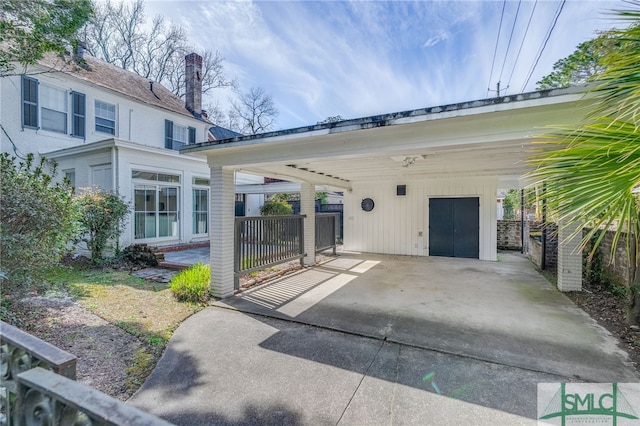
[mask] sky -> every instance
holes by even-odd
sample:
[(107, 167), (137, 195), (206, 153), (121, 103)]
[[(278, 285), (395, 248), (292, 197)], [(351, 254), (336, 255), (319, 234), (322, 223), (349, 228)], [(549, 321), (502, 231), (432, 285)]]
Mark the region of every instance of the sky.
[[(279, 113), (275, 130), (311, 125), (330, 117), (354, 118), (480, 99), (496, 96), (496, 83), (501, 82), (501, 96), (536, 90), (536, 82), (551, 71), (555, 61), (571, 54), (578, 44), (595, 36), (595, 31), (620, 26), (607, 11), (624, 7), (621, 1), (565, 1), (543, 51), (542, 45), (563, 2), (559, 0), (517, 1), (262, 1), (180, 1), (146, 0), (146, 11), (149, 18), (158, 14), (185, 29), (193, 46), (219, 51), (225, 59), (224, 64), (227, 75), (238, 79), (241, 90), (246, 91), (253, 86), (261, 87), (271, 94)], [(224, 108), (229, 94), (219, 89), (214, 95), (217, 102)]]

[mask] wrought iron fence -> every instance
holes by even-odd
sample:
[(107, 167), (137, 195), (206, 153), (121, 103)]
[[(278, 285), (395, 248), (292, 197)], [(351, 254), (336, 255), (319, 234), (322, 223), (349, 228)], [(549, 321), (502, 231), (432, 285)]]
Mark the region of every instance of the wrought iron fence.
[(83, 425), (87, 424), (114, 425), (169, 425), (171, 424), (139, 410), (87, 386), (76, 382), (76, 357), (15, 327), (0, 321), (0, 418), (0, 426), (25, 425)]
[(303, 227), (304, 215), (288, 215), (284, 216), (236, 217), (235, 222), (234, 275), (235, 289), (239, 288), (239, 275), (266, 268), (295, 259), (301, 259), (305, 256), (304, 249)]
[(339, 214), (335, 213), (325, 213), (323, 214), (316, 214), (315, 225), (315, 232), (316, 240), (315, 244), (316, 252), (318, 252), (332, 248), (335, 255), (336, 251), (336, 236), (339, 232)]

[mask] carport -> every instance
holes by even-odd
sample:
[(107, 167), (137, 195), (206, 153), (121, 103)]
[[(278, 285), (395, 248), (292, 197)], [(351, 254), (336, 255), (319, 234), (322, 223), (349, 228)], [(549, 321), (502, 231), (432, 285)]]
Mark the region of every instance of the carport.
[[(212, 289), (215, 296), (226, 297), (233, 293), (234, 173), (239, 171), (301, 183), (301, 214), (305, 215), (304, 240), (306, 266), (314, 263), (315, 184), (341, 188), (344, 192), (344, 249), (352, 251), (397, 255), (467, 257), (488, 261), (497, 261), (497, 225), (496, 194), (498, 188), (524, 188), (525, 161), (532, 148), (532, 143), (547, 125), (576, 123), (582, 115), (577, 103), (582, 97), (580, 90), (576, 88), (537, 92), (421, 109), (329, 123), (185, 146), (181, 153), (206, 157), (211, 171), (211, 223), (210, 230), (212, 277)], [(566, 241), (571, 229), (564, 229), (559, 236), (558, 269), (558, 286), (562, 291), (581, 289), (581, 256), (575, 249), (577, 241)]]

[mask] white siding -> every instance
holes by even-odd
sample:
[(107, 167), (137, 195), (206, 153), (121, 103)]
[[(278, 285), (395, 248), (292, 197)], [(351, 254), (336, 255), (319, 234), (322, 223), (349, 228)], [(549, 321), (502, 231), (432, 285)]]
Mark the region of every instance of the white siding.
[[(383, 182), (363, 184), (354, 184), (352, 191), (344, 193), (344, 246), (345, 250), (390, 254), (427, 256), (429, 252), (429, 222), (429, 197), (479, 197), (480, 204), (479, 219), (480, 240), (479, 257), (484, 260), (497, 260), (495, 193), (497, 189), (497, 178), (479, 178), (477, 179), (455, 179), (447, 180), (441, 179)], [(360, 204), (364, 198), (374, 199), (375, 207), (371, 212), (362, 211)], [(406, 196), (396, 196), (396, 185), (406, 185)]]
[[(45, 153), (107, 139), (115, 138), (164, 149), (165, 131), (164, 119), (168, 119), (179, 125), (196, 128), (196, 142), (206, 141), (207, 124), (185, 115), (178, 114), (135, 101), (113, 92), (90, 85), (83, 81), (62, 73), (43, 73), (32, 75), (39, 83), (66, 91), (67, 95), (75, 91), (86, 95), (86, 139), (74, 137), (64, 134), (38, 129), (22, 128), (21, 111), (21, 76), (0, 77), (0, 121), (21, 155), (29, 153)], [(102, 101), (116, 106), (116, 135), (95, 131), (95, 100)], [(8, 152), (15, 155), (12, 145), (4, 132), (0, 132), (0, 152)], [(70, 96), (67, 96), (69, 103), (67, 118), (67, 133), (71, 133), (71, 121)]]

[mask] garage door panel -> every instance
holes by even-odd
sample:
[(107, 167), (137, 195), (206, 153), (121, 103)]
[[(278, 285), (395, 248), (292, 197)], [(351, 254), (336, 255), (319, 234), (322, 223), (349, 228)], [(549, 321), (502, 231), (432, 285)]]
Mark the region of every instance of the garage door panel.
[(454, 255), (453, 236), (454, 223), (453, 222), (453, 204), (449, 198), (431, 198), (429, 206), (429, 237), (430, 255), (437, 256), (445, 256), (450, 257)]
[(453, 257), (468, 258), (479, 258), (479, 202), (478, 198), (460, 198), (455, 200), (453, 212), (454, 218), (454, 244)]
[(429, 255), (434, 256), (458, 257), (467, 258), (479, 258), (479, 197), (466, 197), (464, 198), (430, 198), (429, 203)]

